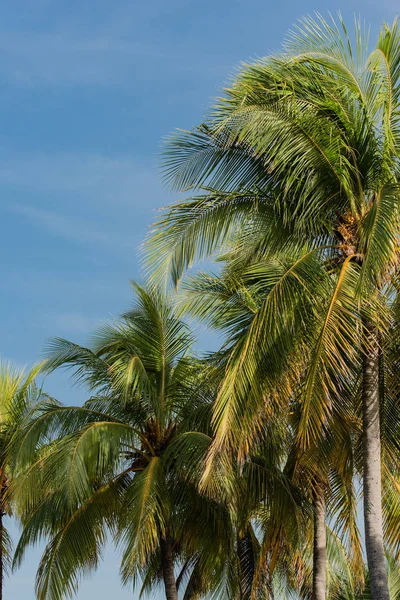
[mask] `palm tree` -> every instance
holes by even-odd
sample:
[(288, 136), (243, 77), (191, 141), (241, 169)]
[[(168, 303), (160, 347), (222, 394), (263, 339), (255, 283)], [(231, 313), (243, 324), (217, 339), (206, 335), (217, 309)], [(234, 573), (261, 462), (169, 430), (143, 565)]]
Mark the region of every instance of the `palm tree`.
[(301, 348), (308, 360), (302, 395), (302, 416), (298, 430), (298, 444), (304, 449), (319, 442), (329, 429), (331, 417), (342, 391), (351, 385), (353, 396), (361, 376), (363, 443), (364, 516), (367, 556), (373, 600), (388, 600), (382, 515), (380, 414), (382, 405), (380, 378), (381, 350), (390, 334), (390, 307), (397, 292), (397, 271), (400, 192), (399, 184), (400, 32), (397, 20), (390, 26), (384, 24), (372, 52), (368, 52), (368, 41), (357, 21), (353, 38), (348, 34), (344, 23), (306, 18), (287, 39), (282, 52), (245, 66), (223, 98), (218, 101), (209, 121), (190, 132), (180, 132), (170, 140), (165, 155), (165, 175), (178, 190), (201, 190), (201, 194), (170, 207), (156, 224), (150, 241), (148, 256), (157, 277), (169, 270), (175, 282), (194, 261), (227, 248), (236, 256), (247, 279), (262, 276), (269, 291), (245, 335), (232, 353), (227, 376), (217, 399), (214, 420), (217, 430), (215, 448), (225, 443), (240, 426), (246, 394), (255, 387), (266, 354), (274, 361), (273, 375), (266, 373), (272, 389), (279, 390), (281, 377)]
[[(314, 531), (314, 596), (324, 597), (327, 586), (327, 552), (326, 541), (328, 520), (335, 523), (332, 533), (342, 538), (351, 562), (354, 582), (359, 584), (362, 561), (360, 541), (356, 520), (357, 498), (354, 487), (357, 447), (353, 440), (360, 431), (360, 424), (350, 398), (346, 398), (344, 389), (334, 408), (330, 424), (322, 443), (305, 451), (298, 445), (298, 429), (302, 419), (302, 404), (304, 368), (306, 348), (301, 348), (301, 356), (290, 367), (292, 382), (288, 381), (285, 389), (278, 358), (275, 364), (270, 354), (264, 355), (258, 374), (254, 378), (258, 387), (246, 388), (245, 405), (233, 407), (241, 412), (234, 418), (241, 422), (240, 429), (234, 429), (240, 460), (249, 453), (251, 447), (259, 456), (274, 456), (275, 468), (283, 468), (283, 473), (314, 509), (313, 524), (307, 521), (300, 535), (310, 542), (309, 532)], [(252, 284), (246, 286), (230, 263), (218, 277), (201, 272), (185, 282), (185, 310), (193, 316), (205, 319), (208, 324), (225, 332), (225, 345), (218, 354), (223, 369), (229, 374), (230, 359), (240, 345), (249, 340), (249, 332), (269, 290), (263, 277), (253, 277)], [(302, 542), (293, 544), (293, 537), (299, 538), (299, 526), (296, 521), (291, 533), (282, 535), (290, 523), (290, 518), (295, 516), (294, 505), (289, 505), (283, 496), (273, 491), (272, 496), (280, 507), (280, 519), (268, 520), (269, 533), (262, 544), (269, 549), (268, 561), (272, 566), (276, 561), (276, 555), (287, 555), (286, 573), (294, 562), (298, 571), (304, 570), (299, 565), (305, 552)], [(271, 393), (273, 380), (268, 380), (268, 373), (277, 371), (280, 378), (279, 395)], [(260, 483), (258, 474), (247, 487), (246, 494), (252, 497)], [(246, 505), (243, 497), (234, 503), (241, 508)], [(266, 489), (270, 496), (274, 486), (270, 482)], [(240, 478), (231, 487), (242, 488)], [(306, 325), (311, 333), (313, 324), (310, 319)], [(300, 373), (298, 384), (293, 377), (294, 373)], [(269, 442), (268, 450), (260, 450), (266, 446), (264, 436)], [(269, 267), (264, 264), (264, 276)], [(258, 498), (258, 505), (264, 496)], [(267, 560), (268, 552), (263, 555)], [(286, 545), (282, 548), (282, 539)], [(267, 468), (271, 472), (270, 463)]]
[[(362, 599), (367, 600), (371, 598), (371, 595), (369, 583), (369, 574), (367, 570), (365, 573), (365, 586), (360, 590), (355, 590), (346, 576), (342, 577), (340, 583), (340, 587), (335, 597), (339, 600), (355, 600)], [(389, 593), (391, 600), (398, 600), (400, 597), (400, 572), (398, 566), (398, 562), (392, 555), (387, 555), (387, 569), (388, 575)]]
[[(28, 417), (15, 442), (17, 479), (13, 488), (19, 499), (19, 512), (24, 528), (15, 553), (15, 565), (20, 564), (26, 546), (43, 537), (49, 540), (39, 567), (36, 589), (39, 599), (58, 600), (75, 592), (82, 574), (96, 567), (109, 530), (123, 550), (121, 572), (123, 583), (142, 578), (144, 590), (150, 590), (158, 581), (163, 580), (167, 600), (177, 600), (178, 586), (193, 571), (199, 576), (207, 561), (212, 561), (229, 541), (229, 514), (218, 503), (198, 494), (194, 480), (202, 458), (211, 440), (209, 422), (212, 393), (204, 367), (190, 355), (193, 338), (187, 326), (176, 315), (169, 301), (158, 292), (135, 285), (136, 305), (115, 324), (104, 326), (97, 332), (91, 350), (61, 339), (51, 341), (46, 366), (47, 372), (62, 367), (73, 369), (76, 380), (87, 385), (93, 396), (81, 407), (63, 406), (53, 400), (41, 405)], [(190, 581), (193, 594), (197, 592), (193, 576)], [(177, 578), (179, 565), (183, 571)]]
[(13, 476), (12, 465), (12, 458), (10, 454), (10, 444), (20, 424), (35, 402), (41, 394), (35, 384), (35, 378), (40, 370), (40, 365), (26, 372), (8, 363), (0, 363), (0, 411), (1, 415), (0, 426), (0, 600), (3, 598), (3, 589), (4, 577), (12, 557), (12, 547), (11, 540), (3, 521), (6, 515), (11, 515), (15, 498), (9, 491)]

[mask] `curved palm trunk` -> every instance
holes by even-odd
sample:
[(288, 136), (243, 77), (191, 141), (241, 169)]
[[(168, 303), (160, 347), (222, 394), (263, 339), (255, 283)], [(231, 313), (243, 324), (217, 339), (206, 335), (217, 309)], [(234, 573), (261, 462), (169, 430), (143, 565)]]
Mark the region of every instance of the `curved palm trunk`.
[(327, 563), (326, 544), (325, 503), (324, 491), (318, 488), (314, 500), (313, 509), (314, 507), (314, 534), (313, 557), (313, 591), (312, 596), (313, 600), (325, 600), (326, 596)]
[(178, 600), (177, 588), (174, 571), (174, 566), (172, 552), (172, 542), (170, 537), (167, 535), (162, 537), (160, 541), (161, 555), (161, 564), (163, 575), (166, 597), (167, 600)]
[(362, 391), (363, 413), (363, 477), (364, 499), (364, 517), (367, 561), (370, 577), (372, 600), (389, 600), (389, 595), (384, 553), (381, 487), (381, 457), (380, 424), (379, 379), (379, 346), (377, 333), (373, 326), (366, 323), (365, 348), (363, 362), (363, 387)]

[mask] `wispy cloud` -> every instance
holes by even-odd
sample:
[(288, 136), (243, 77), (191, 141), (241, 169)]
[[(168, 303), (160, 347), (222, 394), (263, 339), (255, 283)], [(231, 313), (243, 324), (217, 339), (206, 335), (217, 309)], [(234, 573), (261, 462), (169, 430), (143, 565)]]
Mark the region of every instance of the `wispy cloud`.
[(2, 57), (0, 72), (3, 81), (19, 86), (30, 87), (38, 85), (65, 86), (76, 85), (132, 87), (139, 76), (141, 83), (146, 82), (150, 72), (153, 79), (155, 69), (158, 81), (168, 81), (172, 72), (175, 79), (182, 73), (192, 72), (195, 77), (207, 78), (216, 72), (225, 75), (231, 66), (207, 63), (205, 70), (204, 53), (194, 48), (191, 52), (185, 51), (178, 41), (170, 43), (167, 49), (165, 41), (151, 44), (135, 39), (90, 34), (86, 37), (75, 37), (69, 33), (57, 32), (0, 32), (0, 50)]
[(6, 33), (2, 32), (0, 36), (0, 51), (2, 55), (2, 61), (0, 69), (4, 78), (21, 85), (32, 85), (36, 83), (65, 84), (108, 85), (123, 84), (131, 79), (134, 67), (145, 57), (160, 60), (165, 63), (168, 59), (163, 50), (140, 42), (109, 37), (94, 37), (78, 38), (62, 33), (43, 33), (27, 32)]
[[(22, 2), (23, 8), (12, 8), (0, 24), (0, 50), (1, 54), (0, 73), (3, 83), (30, 87), (49, 85), (54, 86), (89, 85), (131, 88), (139, 81), (142, 86), (149, 79), (166, 84), (171, 84), (171, 75), (175, 82), (181, 73), (193, 72), (195, 78), (207, 78), (221, 68), (217, 63), (215, 53), (208, 60), (204, 58), (209, 46), (196, 44), (182, 27), (182, 35), (175, 35), (175, 29), (191, 0), (174, 0), (136, 3), (129, 0), (120, 0), (115, 4), (99, 0), (95, 3), (96, 10), (85, 11), (73, 8), (63, 11), (49, 3), (42, 11), (35, 0), (31, 12), (27, 11), (26, 2)], [(169, 85), (170, 93), (174, 93), (173, 85)], [(226, 66), (222, 69), (223, 75), (227, 73)]]
[(42, 319), (46, 322), (46, 326), (51, 330), (55, 332), (55, 335), (76, 334), (81, 334), (88, 335), (103, 321), (102, 319), (75, 312), (64, 312), (62, 313), (58, 313), (45, 315)]
[(9, 212), (15, 213), (54, 236), (75, 243), (90, 245), (96, 244), (120, 253), (128, 252), (132, 257), (145, 234), (146, 226), (153, 220), (152, 210), (171, 201), (171, 197), (162, 186), (155, 168), (139, 164), (131, 156), (113, 157), (82, 153), (61, 155), (16, 155), (11, 157), (0, 151), (0, 192), (11, 199), (3, 208)]
[(25, 217), (35, 224), (47, 230), (56, 237), (61, 237), (68, 240), (83, 243), (99, 243), (108, 245), (112, 244), (112, 237), (110, 234), (92, 229), (89, 223), (72, 219), (68, 216), (56, 212), (15, 203), (6, 207), (11, 211), (15, 212)]
[(0, 185), (5, 185), (45, 192), (63, 192), (71, 194), (84, 194), (92, 197), (93, 201), (97, 203), (108, 199), (114, 203), (124, 203), (132, 205), (135, 203), (135, 195), (146, 190), (152, 196), (164, 193), (157, 171), (154, 167), (140, 164), (133, 158), (129, 156), (114, 157), (80, 152), (67, 154), (35, 154), (31, 155), (23, 154), (11, 156), (4, 149), (0, 154)]

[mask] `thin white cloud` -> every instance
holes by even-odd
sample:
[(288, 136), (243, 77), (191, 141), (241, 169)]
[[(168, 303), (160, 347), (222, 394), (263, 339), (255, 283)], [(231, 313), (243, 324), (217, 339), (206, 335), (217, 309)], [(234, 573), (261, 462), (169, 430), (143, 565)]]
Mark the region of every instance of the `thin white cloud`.
[[(223, 77), (231, 70), (232, 65), (221, 64), (222, 56), (206, 55), (207, 47), (183, 42), (180, 36), (167, 36), (157, 29), (151, 37), (147, 33), (152, 31), (151, 21), (155, 16), (159, 19), (161, 12), (180, 11), (182, 2), (168, 2), (153, 8), (149, 2), (142, 19), (138, 14), (138, 6), (132, 13), (132, 5), (128, 2), (128, 13), (121, 9), (113, 12), (112, 19), (97, 21), (95, 17), (89, 26), (72, 15), (71, 20), (55, 18), (47, 32), (35, 29), (15, 30), (0, 23), (0, 51), (1, 55), (0, 72), (2, 83), (26, 87), (86, 85), (127, 87), (132, 88), (139, 79), (142, 83), (150, 78), (156, 82), (177, 77), (180, 72), (191, 72), (196, 79), (205, 78), (217, 73)], [(174, 92), (171, 85), (170, 94)]]
[(39, 263), (36, 268), (22, 266), (18, 269), (12, 268), (3, 270), (4, 277), (0, 281), (0, 291), (15, 292), (21, 297), (28, 293), (38, 299), (46, 289), (46, 295), (53, 303), (54, 296), (60, 295), (64, 299), (69, 293), (72, 298), (89, 297), (91, 293), (98, 298), (112, 297), (117, 289), (119, 294), (129, 294), (130, 288), (127, 278), (120, 280), (120, 272), (113, 278), (112, 272), (108, 278), (98, 277), (98, 273), (88, 273), (83, 277), (77, 277), (76, 272), (66, 272), (55, 266), (45, 271)]
[(145, 56), (165, 62), (169, 59), (162, 50), (140, 42), (109, 37), (78, 38), (62, 33), (17, 32), (13, 33), (1, 32), (0, 39), (0, 50), (2, 57), (0, 72), (3, 78), (17, 84), (30, 86), (37, 83), (52, 84), (120, 85), (132, 80), (135, 68)]
[[(141, 165), (130, 156), (114, 157), (95, 154), (84, 153), (49, 155), (51, 154), (17, 155), (11, 156), (5, 151), (0, 152), (0, 185), (29, 189), (42, 192), (62, 192), (90, 196), (93, 202), (98, 203), (107, 199), (115, 203), (135, 204), (135, 194), (147, 190), (150, 196), (154, 198), (166, 193), (162, 186), (156, 168)], [(156, 207), (161, 202), (156, 202)]]
[(75, 312), (65, 312), (63, 313), (47, 315), (41, 319), (46, 322), (46, 326), (54, 332), (59, 332), (55, 335), (67, 334), (90, 334), (102, 321), (101, 319)]
[(111, 235), (91, 228), (90, 224), (83, 221), (75, 220), (66, 215), (61, 214), (56, 212), (30, 206), (15, 203), (8, 206), (8, 210), (15, 212), (29, 219), (33, 224), (38, 225), (50, 232), (54, 236), (63, 238), (71, 241), (90, 244), (95, 243), (99, 243), (107, 245), (112, 245), (113, 240)]
[(0, 150), (0, 194), (10, 199), (3, 209), (18, 214), (31, 222), (35, 228), (40, 228), (58, 238), (85, 245), (100, 245), (116, 253), (134, 256), (145, 234), (145, 228), (153, 219), (152, 210), (170, 202), (172, 198), (163, 187), (155, 168), (140, 165), (131, 156), (113, 157), (84, 153), (57, 155), (20, 155), (10, 156)]

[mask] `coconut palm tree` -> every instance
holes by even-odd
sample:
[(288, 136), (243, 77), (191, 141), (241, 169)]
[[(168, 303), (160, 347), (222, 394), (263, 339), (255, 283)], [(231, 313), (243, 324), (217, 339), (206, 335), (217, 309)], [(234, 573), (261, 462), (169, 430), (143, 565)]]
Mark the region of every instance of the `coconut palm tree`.
[(38, 570), (36, 590), (39, 599), (58, 600), (76, 591), (81, 575), (97, 566), (109, 530), (122, 550), (121, 574), (124, 583), (142, 578), (144, 591), (163, 580), (167, 600), (177, 600), (178, 587), (194, 569), (201, 575), (202, 565), (218, 556), (229, 543), (229, 515), (223, 506), (206, 497), (200, 497), (193, 479), (211, 439), (209, 421), (212, 392), (204, 367), (190, 355), (193, 338), (187, 326), (176, 315), (169, 301), (158, 292), (135, 285), (136, 305), (118, 321), (99, 330), (90, 349), (59, 339), (50, 342), (46, 371), (62, 367), (73, 369), (76, 380), (87, 385), (92, 395), (82, 407), (63, 406), (54, 400), (41, 404), (26, 420), (14, 442), (16, 479), (13, 490), (19, 501), (19, 512), (24, 528), (15, 553), (15, 564), (19, 565), (26, 547), (40, 538), (49, 540)]
[[(371, 598), (371, 594), (369, 582), (369, 574), (366, 569), (365, 576), (365, 586), (360, 590), (355, 590), (353, 587), (351, 582), (345, 576), (341, 578), (340, 586), (335, 597), (339, 600), (352, 600), (363, 599), (367, 600)], [(391, 600), (398, 600), (400, 597), (400, 574), (398, 566), (398, 561), (392, 555), (387, 555), (387, 569), (388, 575), (389, 593)]]
[[(302, 419), (304, 378), (307, 374), (308, 355), (306, 347), (301, 347), (301, 351), (289, 369), (292, 381), (288, 380), (284, 389), (282, 369), (278, 369), (281, 357), (274, 363), (270, 354), (261, 355), (262, 363), (255, 379), (257, 386), (254, 395), (254, 386), (246, 388), (246, 403), (237, 418), (242, 425), (234, 430), (240, 461), (249, 454), (251, 448), (256, 449), (259, 457), (264, 435), (273, 444), (275, 460), (291, 483), (314, 508), (314, 526), (308, 522), (300, 535), (310, 543), (310, 532), (314, 531), (314, 586), (325, 590), (327, 586), (327, 552), (326, 541), (328, 521), (335, 521), (333, 533), (341, 537), (351, 559), (355, 584), (361, 578), (362, 564), (360, 540), (356, 519), (357, 511), (357, 496), (354, 486), (357, 446), (354, 442), (360, 432), (360, 422), (348, 391), (344, 389), (335, 404), (329, 428), (320, 445), (303, 450), (298, 443), (298, 429)], [(241, 344), (246, 344), (253, 324), (269, 290), (263, 277), (253, 278), (251, 285), (246, 285), (229, 263), (220, 276), (199, 273), (185, 282), (185, 310), (193, 316), (205, 319), (208, 324), (225, 332), (225, 344), (219, 354), (227, 378), (231, 359)], [(276, 499), (281, 506), (281, 518), (272, 525), (268, 523), (269, 534), (263, 544), (270, 550), (263, 556), (272, 566), (276, 561), (276, 555), (288, 555), (288, 568), (295, 561), (294, 556), (298, 555), (297, 566), (304, 552), (303, 542), (293, 545), (293, 535), (276, 535), (277, 530), (283, 532), (282, 524), (290, 525), (289, 515), (295, 516), (293, 505), (289, 506), (282, 496)], [(279, 395), (274, 393), (273, 380), (267, 380), (272, 367), (280, 376)], [(306, 326), (313, 335), (313, 319), (309, 319)], [(251, 481), (256, 490), (259, 485), (259, 477)], [(236, 504), (242, 508), (245, 504), (242, 498)], [(298, 523), (293, 529), (299, 538)], [(267, 275), (268, 265), (264, 263), (264, 275)], [(272, 447), (265, 454), (271, 457)], [(241, 488), (240, 479), (234, 486)], [(279, 423), (280, 435), (275, 434)], [(282, 539), (287, 544), (282, 549)], [(251, 486), (246, 487), (250, 495)]]
[(0, 363), (0, 412), (1, 416), (0, 425), (0, 600), (3, 598), (3, 588), (4, 576), (12, 558), (12, 548), (11, 540), (3, 521), (6, 515), (12, 515), (15, 497), (9, 491), (13, 476), (12, 467), (12, 457), (10, 457), (10, 445), (14, 435), (26, 415), (40, 396), (42, 392), (35, 386), (35, 380), (40, 370), (40, 366), (33, 367), (30, 371), (25, 371), (9, 363)]
[[(216, 446), (227, 441), (238, 426), (248, 389), (253, 389), (266, 355), (283, 365), (268, 376), (276, 391), (276, 374), (285, 371), (298, 347), (306, 348), (309, 359), (302, 395), (302, 416), (298, 431), (298, 444), (304, 449), (319, 442), (329, 428), (332, 414), (342, 390), (358, 381), (362, 400), (364, 517), (367, 557), (373, 600), (388, 600), (382, 513), (381, 432), (380, 423), (382, 403), (380, 380), (381, 349), (390, 333), (390, 307), (397, 292), (398, 267), (400, 108), (400, 32), (397, 20), (390, 26), (384, 24), (372, 51), (360, 23), (356, 22), (354, 37), (348, 34), (344, 23), (306, 17), (286, 39), (282, 52), (245, 66), (214, 109), (210, 120), (190, 132), (179, 132), (169, 142), (165, 155), (165, 173), (175, 188), (196, 190), (198, 195), (169, 208), (155, 225), (147, 253), (157, 277), (170, 271), (175, 282), (194, 261), (232, 246), (248, 277), (262, 274), (270, 289), (248, 332), (232, 354), (228, 375), (217, 399), (214, 420), (217, 430)], [(314, 321), (312, 339), (307, 334), (310, 319)]]

